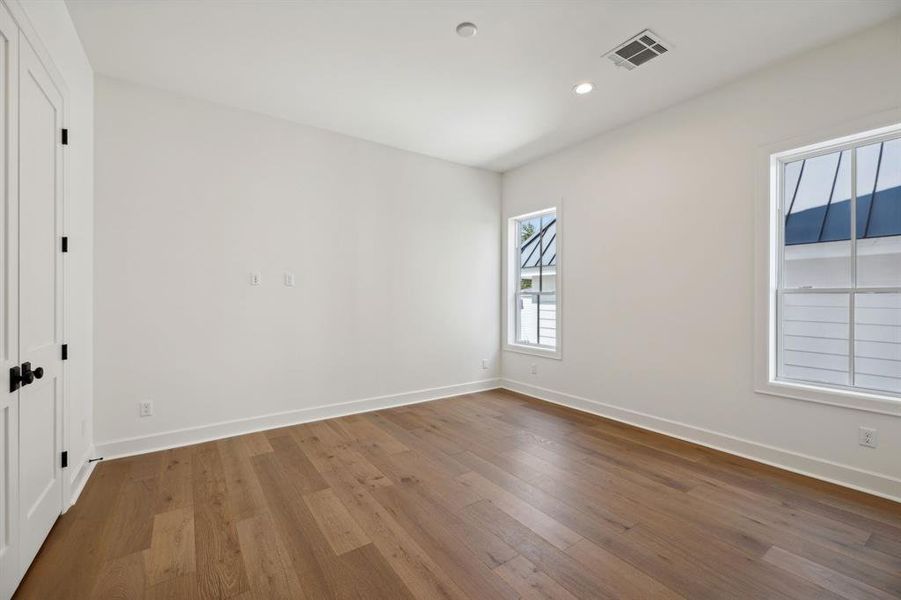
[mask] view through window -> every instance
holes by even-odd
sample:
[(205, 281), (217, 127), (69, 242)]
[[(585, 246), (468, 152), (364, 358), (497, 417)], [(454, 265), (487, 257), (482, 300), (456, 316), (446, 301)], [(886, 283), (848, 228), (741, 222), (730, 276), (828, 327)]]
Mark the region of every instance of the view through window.
[(894, 137), (883, 135), (780, 162), (782, 184), (779, 193), (781, 256), (777, 263), (777, 315), (778, 379), (901, 395), (901, 132), (895, 131)]
[(516, 272), (513, 280), (516, 287), (514, 306), (516, 324), (515, 343), (549, 349), (557, 349), (557, 274), (558, 260), (557, 245), (558, 239), (556, 210), (550, 210), (514, 219), (515, 225)]

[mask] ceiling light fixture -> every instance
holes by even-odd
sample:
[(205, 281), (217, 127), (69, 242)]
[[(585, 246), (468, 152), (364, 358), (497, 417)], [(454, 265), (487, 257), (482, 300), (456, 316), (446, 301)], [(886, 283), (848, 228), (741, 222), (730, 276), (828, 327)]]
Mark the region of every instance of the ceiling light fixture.
[(478, 32), (478, 28), (474, 23), (468, 22), (463, 22), (458, 24), (456, 28), (456, 32), (460, 37), (467, 38), (471, 38), (475, 36)]
[(577, 95), (585, 95), (589, 93), (594, 89), (594, 85), (590, 82), (583, 82), (579, 83), (573, 87), (573, 92)]

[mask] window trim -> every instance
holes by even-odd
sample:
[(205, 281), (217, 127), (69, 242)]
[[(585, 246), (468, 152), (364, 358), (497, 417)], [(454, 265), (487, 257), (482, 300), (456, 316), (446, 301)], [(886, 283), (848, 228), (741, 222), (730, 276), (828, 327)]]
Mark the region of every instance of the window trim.
[[(507, 351), (553, 359), (562, 360), (562, 291), (563, 237), (562, 201), (553, 206), (534, 211), (508, 217), (505, 230), (504, 249), (506, 271), (504, 279), (504, 314), (503, 349)], [(518, 328), (518, 311), (514, 308), (518, 293), (517, 282), (520, 278), (521, 266), (518, 259), (520, 247), (517, 232), (517, 223), (522, 220), (541, 216), (554, 212), (556, 220), (556, 240), (555, 293), (557, 305), (555, 317), (556, 331), (556, 346), (552, 348), (546, 346), (518, 343), (514, 337)]]
[[(755, 330), (754, 391), (763, 394), (887, 415), (901, 416), (901, 398), (894, 395), (845, 386), (797, 381), (778, 377), (778, 279), (783, 256), (782, 236), (784, 232), (779, 204), (782, 182), (782, 164), (796, 160), (832, 153), (853, 144), (874, 143), (896, 138), (901, 134), (901, 110), (896, 109), (864, 118), (849, 124), (758, 148), (758, 169), (755, 218), (756, 241), (755, 260)], [(852, 239), (857, 238), (855, 228)], [(856, 216), (852, 207), (852, 219)]]

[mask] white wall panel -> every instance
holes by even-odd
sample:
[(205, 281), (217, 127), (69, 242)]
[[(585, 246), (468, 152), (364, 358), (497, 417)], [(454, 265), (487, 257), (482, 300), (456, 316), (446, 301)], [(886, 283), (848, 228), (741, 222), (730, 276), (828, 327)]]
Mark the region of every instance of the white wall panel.
[[(247, 112), (101, 77), (97, 79), (96, 316), (96, 440), (98, 444), (225, 422), (490, 379), (497, 376), (499, 300), (499, 175)], [(154, 416), (138, 417), (138, 401), (153, 401)], [(295, 287), (283, 286), (283, 273), (295, 273)], [(261, 286), (249, 286), (251, 272), (262, 273)]]

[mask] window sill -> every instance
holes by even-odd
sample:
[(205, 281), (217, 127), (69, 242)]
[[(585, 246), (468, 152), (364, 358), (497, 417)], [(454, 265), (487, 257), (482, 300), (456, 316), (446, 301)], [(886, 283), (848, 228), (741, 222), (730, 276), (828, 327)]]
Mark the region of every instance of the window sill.
[(756, 387), (756, 392), (769, 395), (863, 411), (894, 416), (901, 416), (901, 399), (878, 394), (806, 383), (780, 380), (772, 380)]
[(519, 344), (507, 343), (503, 346), (505, 351), (553, 359), (558, 360), (562, 360), (560, 349), (549, 349)]

